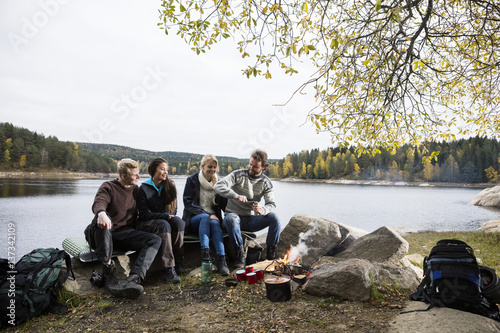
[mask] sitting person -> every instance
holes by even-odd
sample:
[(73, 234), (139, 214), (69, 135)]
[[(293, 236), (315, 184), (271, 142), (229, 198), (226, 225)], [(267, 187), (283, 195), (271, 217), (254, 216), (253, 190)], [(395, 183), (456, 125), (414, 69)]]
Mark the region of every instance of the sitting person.
[(181, 281), (179, 276), (183, 271), (184, 243), (183, 239), (184, 237), (185, 223), (180, 217), (176, 216), (177, 204), (177, 191), (174, 182), (168, 176), (168, 164), (166, 160), (162, 158), (155, 158), (150, 163), (148, 167), (148, 172), (151, 177), (142, 183), (139, 189), (137, 199), (137, 204), (139, 212), (139, 220), (136, 227), (139, 230), (150, 232), (161, 237), (161, 245), (159, 251), (161, 256), (162, 264), (165, 270), (165, 278), (168, 283), (177, 283)]
[[(97, 259), (101, 261), (105, 288), (113, 295), (119, 297), (136, 298), (142, 294), (144, 290), (141, 284), (161, 245), (161, 238), (157, 235), (135, 229), (137, 214), (136, 202), (135, 198), (138, 191), (137, 183), (140, 178), (139, 173), (138, 163), (130, 159), (123, 159), (117, 164), (119, 178), (114, 180), (104, 182), (97, 191), (92, 207), (94, 218), (85, 231), (85, 236), (91, 247), (96, 250)], [(115, 265), (111, 258), (113, 249), (138, 251), (139, 255), (130, 271), (129, 277), (119, 285), (115, 273)]]
[(183, 218), (187, 225), (188, 232), (193, 232), (199, 235), (201, 250), (201, 257), (202, 261), (211, 261), (209, 242), (210, 234), (212, 237), (217, 256), (217, 264), (218, 270), (221, 275), (226, 276), (230, 273), (226, 262), (222, 231), (221, 227), (222, 213), (221, 205), (224, 206), (227, 201), (225, 198), (218, 198), (222, 201), (215, 205), (215, 193), (213, 188), (218, 179), (216, 172), (218, 168), (218, 162), (216, 157), (211, 154), (207, 154), (202, 158), (200, 166), (201, 170), (197, 173), (187, 178), (183, 196), (184, 207)]
[[(227, 206), (225, 212), (229, 213), (224, 217), (223, 226), (229, 234), (229, 238), (232, 245), (236, 250), (236, 259), (235, 268), (241, 268), (245, 266), (245, 250), (241, 234), (241, 230), (256, 232), (268, 227), (268, 232), (266, 240), (267, 248), (267, 259), (271, 260), (276, 258), (276, 249), (279, 242), (281, 224), (274, 212), (275, 206), (273, 188), (271, 181), (263, 172), (268, 165), (268, 160), (267, 153), (261, 150), (255, 150), (251, 155), (248, 168), (236, 170), (217, 182), (214, 187), (215, 192), (228, 199)], [(260, 206), (259, 203), (262, 198), (266, 201), (264, 206)]]

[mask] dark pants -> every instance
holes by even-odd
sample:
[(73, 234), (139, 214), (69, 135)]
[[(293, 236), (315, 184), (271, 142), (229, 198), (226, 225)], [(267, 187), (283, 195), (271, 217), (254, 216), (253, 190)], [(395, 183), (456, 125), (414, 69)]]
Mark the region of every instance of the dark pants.
[(146, 273), (153, 261), (163, 240), (157, 235), (152, 233), (139, 230), (129, 227), (122, 228), (114, 231), (100, 229), (97, 225), (97, 215), (86, 229), (85, 234), (86, 238), (92, 248), (96, 250), (97, 259), (106, 262), (110, 259), (114, 248), (124, 251), (134, 250), (138, 252), (138, 256), (130, 272), (130, 275), (135, 274), (139, 276), (144, 281)]
[(162, 219), (152, 220), (141, 222), (138, 223), (136, 228), (140, 230), (158, 235), (161, 239), (161, 244), (159, 251), (164, 268), (170, 267), (174, 267), (176, 263), (182, 264), (184, 253), (184, 243), (183, 245), (185, 223), (179, 216), (174, 216), (168, 221)]

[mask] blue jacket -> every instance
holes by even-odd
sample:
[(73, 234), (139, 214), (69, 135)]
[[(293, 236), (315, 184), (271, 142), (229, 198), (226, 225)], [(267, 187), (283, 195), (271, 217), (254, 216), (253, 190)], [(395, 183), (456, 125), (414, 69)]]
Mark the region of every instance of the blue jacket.
[[(192, 216), (207, 212), (200, 207), (200, 188), (201, 186), (198, 177), (198, 173), (195, 173), (187, 178), (186, 183), (184, 190), (183, 197), (184, 208), (183, 215), (182, 219), (186, 222), (187, 228), (188, 231), (189, 224)], [(227, 199), (220, 196), (216, 194), (214, 208), (215, 214), (222, 223), (222, 211), (224, 210), (227, 203)]]

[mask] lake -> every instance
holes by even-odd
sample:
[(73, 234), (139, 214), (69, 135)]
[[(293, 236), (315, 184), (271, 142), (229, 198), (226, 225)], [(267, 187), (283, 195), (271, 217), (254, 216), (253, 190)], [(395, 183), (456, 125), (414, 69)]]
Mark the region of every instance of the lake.
[[(373, 231), (382, 226), (392, 226), (405, 227), (413, 230), (458, 231), (475, 231), (486, 221), (499, 218), (500, 210), (469, 205), (471, 201), (482, 189), (464, 188), (346, 185), (319, 183), (295, 183), (274, 181), (277, 210), (283, 229), (294, 214), (306, 214), (327, 219), (369, 231)], [(95, 194), (103, 179), (64, 180), (28, 179), (0, 179), (0, 257), (7, 258), (7, 246), (15, 245), (16, 260), (36, 247), (55, 247), (62, 248), (62, 241), (67, 237), (83, 237), (83, 231), (93, 217), (91, 207)], [(186, 177), (172, 177), (177, 185), (179, 206), (178, 215), (182, 216), (182, 195)], [(14, 244), (8, 244), (15, 236)]]

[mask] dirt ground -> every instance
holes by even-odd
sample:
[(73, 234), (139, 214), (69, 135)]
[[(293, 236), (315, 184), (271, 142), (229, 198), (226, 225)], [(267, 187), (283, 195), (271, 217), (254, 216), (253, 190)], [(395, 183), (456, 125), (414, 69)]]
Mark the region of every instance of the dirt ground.
[[(266, 298), (265, 286), (263, 282), (252, 285), (241, 282), (236, 287), (225, 287), (224, 278), (215, 274), (212, 284), (202, 285), (198, 278), (183, 276), (182, 284), (172, 285), (161, 282), (161, 276), (149, 278), (144, 284), (145, 293), (136, 300), (118, 299), (103, 293), (92, 296), (79, 304), (72, 307), (68, 313), (63, 315), (46, 315), (9, 331), (50, 332), (243, 332), (387, 332), (390, 324), (399, 313), (407, 300), (407, 295), (398, 294), (393, 291), (369, 302), (354, 302), (329, 298), (322, 298), (306, 294), (300, 286), (293, 292), (291, 300), (284, 302), (272, 302)], [(77, 299), (70, 299), (67, 304), (76, 303)]]

